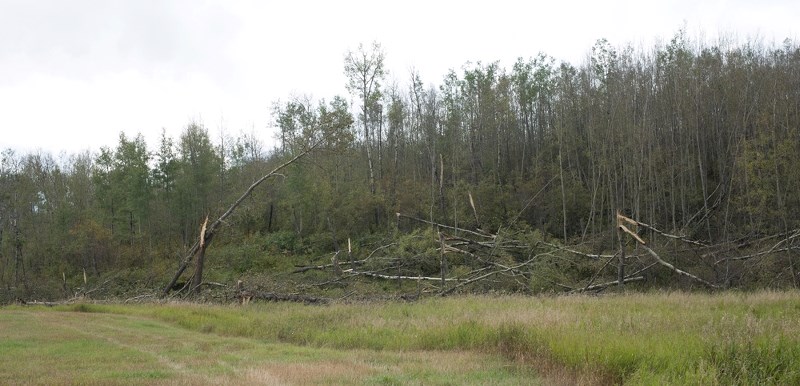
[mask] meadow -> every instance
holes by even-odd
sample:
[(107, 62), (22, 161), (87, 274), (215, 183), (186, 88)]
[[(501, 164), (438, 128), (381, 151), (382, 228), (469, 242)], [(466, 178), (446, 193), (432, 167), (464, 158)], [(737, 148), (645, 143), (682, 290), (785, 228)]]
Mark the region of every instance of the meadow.
[(243, 306), (181, 303), (137, 304), (76, 304), (53, 307), (8, 306), (0, 309), (0, 383), (50, 384), (208, 384), (628, 384), (777, 385), (800, 384), (800, 293), (796, 292), (761, 292), (612, 294), (607, 296), (524, 297), (520, 296), (472, 296), (424, 299), (416, 302), (363, 302), (313, 306), (285, 303), (260, 303)]

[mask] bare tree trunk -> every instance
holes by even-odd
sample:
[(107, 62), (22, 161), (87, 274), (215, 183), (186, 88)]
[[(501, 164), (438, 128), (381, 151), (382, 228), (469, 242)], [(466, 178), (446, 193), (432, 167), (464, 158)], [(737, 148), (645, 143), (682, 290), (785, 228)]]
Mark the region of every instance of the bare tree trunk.
[(192, 282), (192, 290), (196, 292), (199, 291), (200, 286), (202, 282), (205, 254), (206, 247), (207, 243), (206, 236), (206, 230), (208, 223), (208, 215), (205, 220), (200, 229), (199, 250), (197, 254), (196, 264), (195, 265), (195, 270)]
[(20, 279), (22, 280), (23, 284), (26, 284), (26, 275), (25, 271), (22, 247), (21, 233), (19, 229), (18, 219), (16, 216), (12, 219), (12, 223), (14, 235), (14, 259), (15, 263), (14, 274), (14, 287), (18, 286)]
[(622, 228), (620, 222), (620, 213), (617, 209), (616, 223), (617, 221), (617, 234), (620, 252), (619, 254), (618, 267), (617, 274), (618, 284), (621, 288), (624, 284), (625, 280), (625, 270), (624, 266), (625, 262), (625, 247), (624, 236)]
[(441, 215), (444, 217), (446, 215), (445, 210), (445, 204), (443, 187), (444, 175), (444, 168), (443, 157), (441, 153), (439, 155), (439, 202)]
[(375, 180), (373, 168), (372, 156), (368, 138), (367, 140), (366, 148), (368, 161), (368, 170), (369, 176), (368, 174), (371, 195), (372, 194), (373, 196), (376, 192)]
[(438, 232), (440, 247), (440, 266), (441, 282), (442, 290), (445, 290), (447, 270), (448, 270), (446, 257), (445, 254), (445, 247), (444, 236), (441, 231)]
[(565, 245), (568, 241), (567, 228), (566, 201), (566, 197), (564, 180), (563, 173), (563, 165), (561, 151), (561, 144), (559, 141), (559, 152), (558, 156), (559, 162), (559, 173), (561, 188), (562, 209), (563, 229), (563, 237)]
[(399, 159), (399, 140), (400, 136), (399, 133), (400, 127), (396, 127), (393, 133), (394, 142), (393, 147), (393, 162), (392, 185), (392, 196), (391, 203), (394, 208), (397, 202), (397, 189), (399, 173)]
[(378, 158), (377, 156), (378, 164), (378, 179), (383, 181), (383, 145), (382, 126), (383, 120), (382, 113), (383, 115), (382, 105), (378, 104), (379, 111), (378, 126)]

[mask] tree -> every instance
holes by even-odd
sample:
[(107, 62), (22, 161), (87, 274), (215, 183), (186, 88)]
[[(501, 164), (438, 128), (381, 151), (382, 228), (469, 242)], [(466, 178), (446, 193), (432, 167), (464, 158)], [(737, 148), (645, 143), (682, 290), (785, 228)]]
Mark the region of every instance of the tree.
[(373, 126), (376, 122), (370, 117), (370, 112), (376, 109), (381, 97), (380, 85), (385, 75), (384, 64), (385, 55), (379, 43), (373, 42), (369, 53), (361, 43), (356, 52), (348, 51), (345, 57), (345, 75), (347, 79), (347, 89), (361, 100), (361, 119), (364, 136), (364, 145), (366, 149), (370, 190), (373, 196), (376, 192), (376, 187), (372, 153), (371, 134), (374, 130)]
[(149, 214), (149, 208), (151, 193), (151, 186), (149, 164), (149, 156), (143, 136), (139, 134), (132, 141), (127, 139), (125, 135), (121, 132), (114, 160), (114, 173), (112, 174), (113, 188), (121, 199), (120, 208), (126, 214), (131, 244), (132, 244), (134, 235), (142, 233), (142, 223), (146, 221)]
[(176, 180), (176, 189), (178, 197), (178, 212), (184, 244), (188, 242), (196, 228), (197, 222), (211, 212), (215, 205), (222, 197), (218, 197), (215, 201), (214, 193), (219, 191), (215, 188), (218, 181), (220, 159), (212, 144), (207, 131), (202, 125), (195, 123), (190, 123), (181, 134), (178, 146), (179, 163), (178, 176)]

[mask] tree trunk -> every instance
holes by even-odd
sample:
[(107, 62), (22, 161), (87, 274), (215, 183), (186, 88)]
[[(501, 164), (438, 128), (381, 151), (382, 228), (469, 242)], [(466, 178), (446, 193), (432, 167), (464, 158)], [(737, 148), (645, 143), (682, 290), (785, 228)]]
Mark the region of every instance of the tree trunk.
[(200, 285), (202, 284), (203, 273), (205, 254), (207, 243), (206, 234), (206, 230), (208, 223), (208, 215), (201, 227), (200, 232), (199, 239), (199, 250), (197, 256), (195, 267), (195, 271), (192, 282), (192, 292), (199, 292)]
[(617, 226), (617, 234), (620, 251), (619, 255), (617, 275), (617, 280), (620, 287), (624, 286), (625, 280), (625, 249), (624, 234), (620, 222), (620, 213), (618, 209), (616, 218)]
[(445, 254), (445, 249), (444, 236), (441, 231), (438, 232), (440, 247), (440, 263), (441, 285), (442, 286), (441, 290), (445, 290), (446, 282), (446, 277), (448, 268), (447, 265), (447, 260)]

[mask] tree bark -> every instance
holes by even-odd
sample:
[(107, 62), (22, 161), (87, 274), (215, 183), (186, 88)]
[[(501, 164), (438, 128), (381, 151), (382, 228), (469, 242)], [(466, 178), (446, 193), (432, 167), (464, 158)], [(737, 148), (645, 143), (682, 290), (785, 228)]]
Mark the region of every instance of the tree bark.
[(618, 209), (616, 218), (617, 224), (617, 234), (620, 252), (619, 251), (619, 255), (617, 277), (618, 284), (620, 287), (624, 286), (625, 280), (625, 271), (624, 267), (625, 261), (625, 246), (623, 229), (624, 227), (621, 223), (621, 215)]

